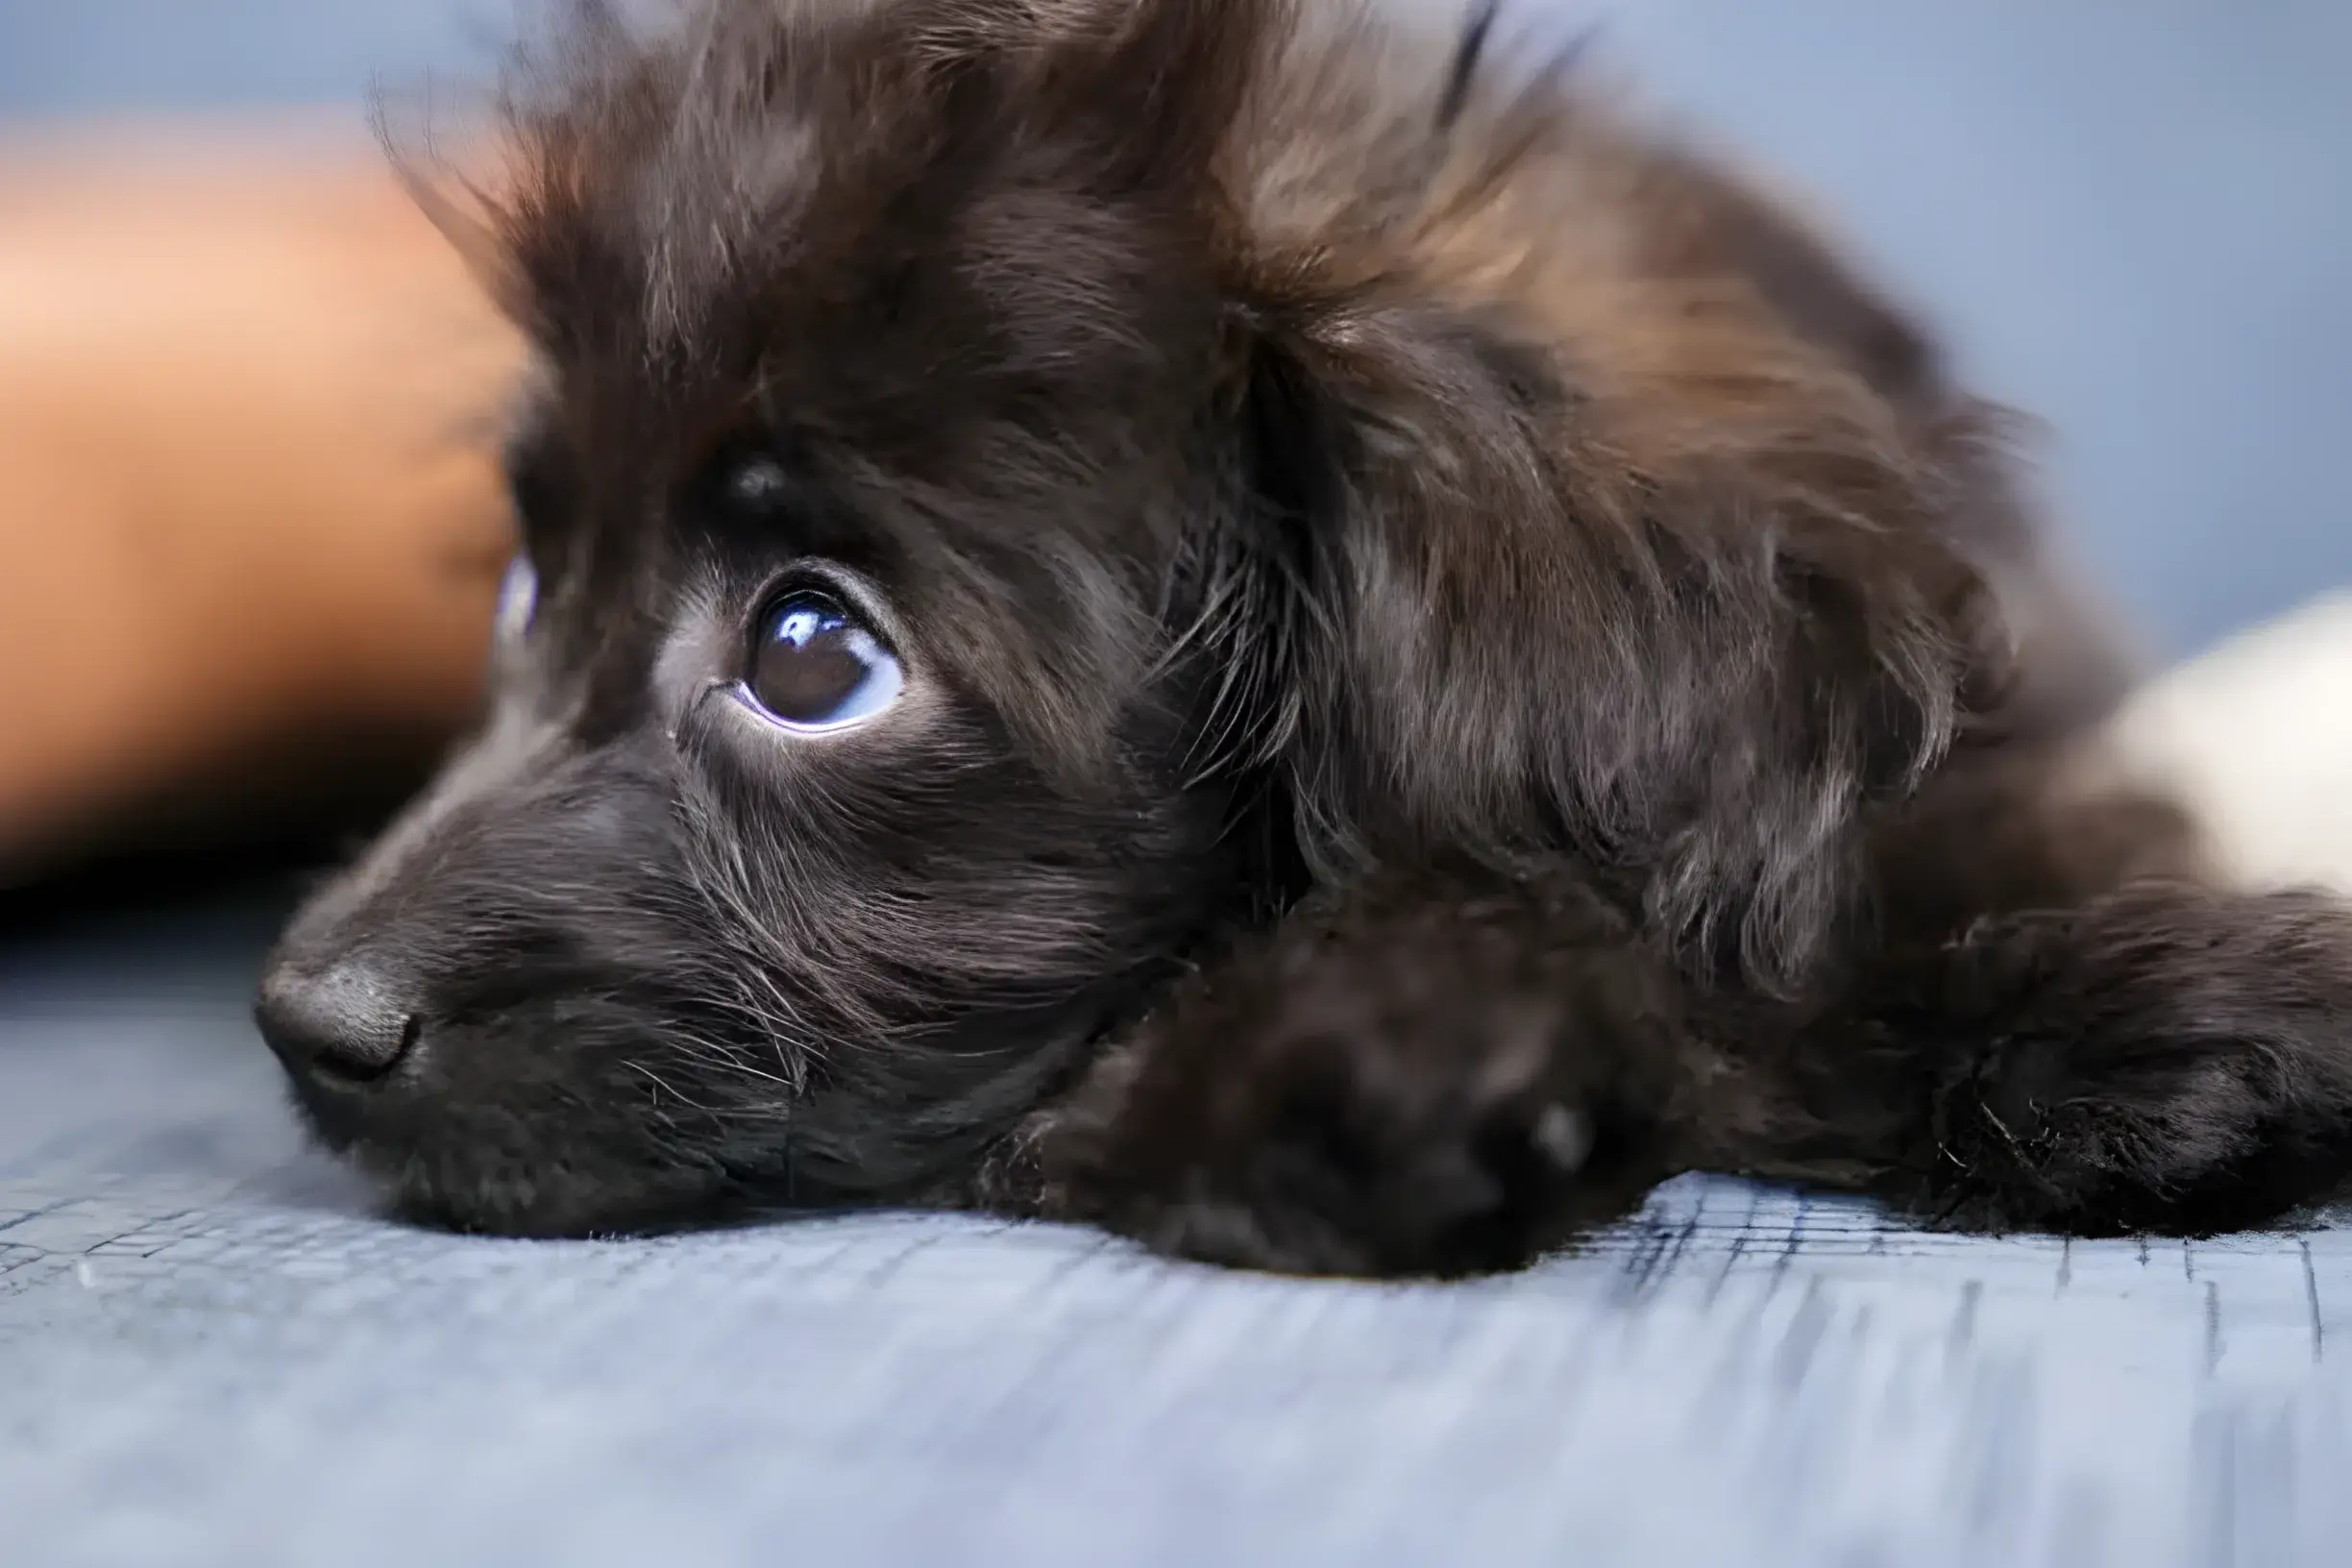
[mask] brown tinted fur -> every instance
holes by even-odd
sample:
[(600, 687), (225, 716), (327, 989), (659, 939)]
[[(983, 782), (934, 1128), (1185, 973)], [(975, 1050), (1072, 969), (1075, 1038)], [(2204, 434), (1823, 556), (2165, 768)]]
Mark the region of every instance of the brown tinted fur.
[[(518, 478), (540, 602), (482, 746), (289, 935), (262, 1013), (316, 1123), (420, 1211), (496, 1229), (577, 1230), (791, 1197), (928, 1198), (1096, 1219), (1167, 1249), (1269, 1267), (1434, 1273), (1507, 1265), (1620, 1212), (1658, 1176), (1695, 1164), (1837, 1182), (1974, 1224), (2193, 1227), (2266, 1218), (2337, 1172), (2352, 1127), (2352, 924), (2331, 904), (2202, 889), (2189, 827), (2167, 804), (2084, 785), (2070, 749), (2124, 678), (2041, 557), (1987, 409), (1948, 383), (1929, 344), (1791, 219), (1705, 161), (1635, 133), (1568, 75), (1497, 67), (1486, 12), (1448, 37), (1409, 37), (1350, 8), (1251, 0), (880, 0), (870, 7), (741, 1), (690, 8), (676, 40), (637, 41), (590, 16), (518, 97), (519, 179), (472, 242), (548, 364)], [(815, 558), (862, 574), (917, 682), (900, 707), (845, 740), (748, 739), (706, 721), (781, 573)], [(385, 1046), (358, 1087), (315, 1069), (338, 1029)]]

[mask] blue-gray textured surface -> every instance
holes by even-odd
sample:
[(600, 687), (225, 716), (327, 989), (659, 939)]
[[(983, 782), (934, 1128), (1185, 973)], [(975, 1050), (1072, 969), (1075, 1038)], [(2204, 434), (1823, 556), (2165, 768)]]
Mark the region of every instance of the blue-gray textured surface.
[(0, 1562), (256, 1568), (271, 1564), (848, 1562), (1072, 1564), (1237, 1562), (1930, 1565), (2340, 1568), (2352, 1552), (2352, 1233), (2332, 1230), (2184, 1246), (1927, 1237), (1884, 1227), (1869, 1211), (1726, 1183), (1678, 1183), (1635, 1225), (1519, 1278), (1460, 1287), (1390, 1287), (1279, 1281), (1164, 1264), (1080, 1232), (915, 1215), (830, 1219), (644, 1242), (536, 1243), (453, 1237), (380, 1221), (338, 1172), (304, 1153), (243, 1010), (255, 924), (210, 937), (185, 916), (138, 931), (18, 946), (0, 958)]

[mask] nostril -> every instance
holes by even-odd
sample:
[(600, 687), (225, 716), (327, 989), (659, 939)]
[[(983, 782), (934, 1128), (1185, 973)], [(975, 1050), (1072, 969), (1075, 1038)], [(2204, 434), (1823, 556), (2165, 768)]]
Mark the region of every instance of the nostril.
[(378, 1052), (372, 1048), (368, 1054), (331, 1058), (322, 1063), (322, 1067), (342, 1072), (356, 1081), (368, 1082), (386, 1075), (411, 1055), (420, 1037), (421, 1020), (415, 1013), (400, 1014), (398, 1030), (386, 1036), (392, 1048), (387, 1052)]
[(315, 975), (280, 968), (265, 977), (255, 1013), (264, 1040), (291, 1071), (301, 1075), (367, 1083), (383, 1077), (414, 1049), (420, 1034), (420, 1018), (376, 970), (348, 960)]

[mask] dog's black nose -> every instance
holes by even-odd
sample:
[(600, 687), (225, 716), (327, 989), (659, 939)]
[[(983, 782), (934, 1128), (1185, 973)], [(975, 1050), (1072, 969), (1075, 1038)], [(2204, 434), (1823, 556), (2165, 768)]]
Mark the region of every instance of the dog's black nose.
[(321, 972), (307, 973), (280, 964), (264, 977), (255, 1012), (263, 1038), (289, 1070), (307, 1078), (330, 1077), (357, 1082), (375, 1081), (390, 1071), (416, 1042), (417, 1016), (384, 976), (360, 963), (347, 959)]

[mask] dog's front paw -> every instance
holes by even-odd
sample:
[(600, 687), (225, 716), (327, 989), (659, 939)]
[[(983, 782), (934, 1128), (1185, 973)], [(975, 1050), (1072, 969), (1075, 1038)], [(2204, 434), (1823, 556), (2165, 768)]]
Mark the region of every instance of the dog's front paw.
[(1172, 1254), (1288, 1273), (1449, 1276), (1508, 1268), (1628, 1211), (1666, 1170), (1654, 1125), (1656, 1079), (1676, 1054), (1669, 990), (1606, 912), (1582, 895), (1515, 880), (1481, 890), (1392, 878), (1355, 892), (1343, 906), (1302, 914), (1261, 947), (1195, 979), (1131, 1042), (1104, 1061), (1038, 1143), (1048, 1213), (1094, 1221)]
[(1949, 1168), (1939, 1207), (1948, 1222), (1986, 1229), (2044, 1228), (2094, 1234), (2145, 1231), (2201, 1234), (2263, 1224), (2335, 1188), (2352, 1170), (2352, 920), (2337, 901), (2313, 894), (2242, 894), (2186, 885), (2133, 884), (2083, 909), (2024, 914), (1980, 922), (1953, 951), (1944, 1023), (1981, 1038), (1949, 1053), (1934, 1109), (1935, 1144)]

